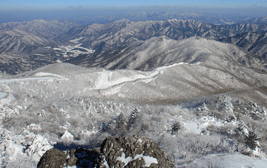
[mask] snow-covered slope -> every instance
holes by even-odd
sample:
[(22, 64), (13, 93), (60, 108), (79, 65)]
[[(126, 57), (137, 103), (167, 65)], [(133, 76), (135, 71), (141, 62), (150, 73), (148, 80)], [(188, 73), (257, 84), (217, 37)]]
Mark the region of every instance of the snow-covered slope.
[(169, 65), (181, 62), (184, 62), (192, 64), (209, 62), (209, 64), (221, 64), (224, 62), (228, 62), (239, 65), (251, 67), (254, 67), (258, 69), (265, 69), (260, 60), (252, 57), (247, 53), (239, 48), (231, 44), (224, 43), (218, 42), (214, 40), (209, 40), (205, 38), (198, 37), (194, 37), (179, 41), (168, 38), (164, 36), (159, 37), (154, 37), (145, 41), (139, 41), (121, 49), (115, 49), (107, 51), (101, 52), (95, 52), (95, 54), (84, 57), (84, 56), (79, 59), (75, 59), (69, 62), (79, 65), (89, 67), (104, 67), (110, 69), (126, 69), (149, 70), (155, 69), (158, 67)]
[(91, 48), (95, 50), (103, 50), (111, 49), (115, 47), (120, 47), (128, 45), (133, 42), (137, 40), (145, 40), (149, 39), (153, 37), (162, 36), (166, 36), (172, 39), (180, 40), (196, 36), (205, 37), (215, 39), (226, 37), (233, 36), (237, 34), (246, 32), (250, 31), (257, 32), (267, 30), (265, 26), (261, 26), (256, 24), (247, 23), (228, 25), (215, 25), (194, 20), (189, 19), (187, 20), (180, 20), (176, 19), (151, 21), (139, 21), (135, 22), (124, 19), (105, 24), (93, 24), (85, 26), (77, 27), (72, 29), (68, 32), (59, 36), (56, 40), (63, 42), (68, 40), (82, 37), (83, 39), (79, 42), (83, 44), (82, 46), (87, 48)]
[(1, 47), (0, 53), (5, 52), (12, 52), (10, 51), (17, 52), (19, 51), (24, 52), (28, 52), (34, 49), (35, 48), (42, 46), (51, 45), (55, 45), (55, 42), (52, 40), (47, 39), (40, 36), (38, 36), (34, 34), (28, 33), (24, 31), (16, 29), (12, 30), (7, 30), (1, 31), (0, 36), (0, 49)]
[[(0, 119), (2, 126), (0, 130), (2, 134), (0, 148), (2, 162), (1, 167), (17, 167), (17, 165), (30, 165), (27, 167), (35, 167), (40, 156), (51, 147), (64, 148), (71, 144), (89, 147), (99, 146), (105, 137), (124, 134), (141, 134), (153, 138), (174, 162), (177, 166), (194, 166), (196, 159), (204, 159), (205, 164), (209, 162), (205, 157), (212, 158), (211, 153), (220, 158), (222, 153), (226, 155), (222, 158), (230, 159), (226, 154), (233, 154), (238, 159), (242, 160), (244, 156), (239, 157), (241, 153), (259, 157), (263, 163), (267, 151), (266, 134), (266, 116), (267, 74), (264, 66), (260, 61), (233, 45), (195, 37), (181, 41), (177, 41), (164, 37), (155, 37), (145, 41), (138, 41), (128, 48), (123, 48), (118, 51), (118, 60), (110, 61), (104, 55), (95, 58), (95, 68), (87, 68), (64, 63), (59, 63), (47, 66), (6, 79), (0, 79)], [(97, 61), (107, 62), (106, 69), (97, 67)], [(256, 144), (255, 148), (249, 146), (251, 141)], [(80, 39), (76, 39), (73, 43), (78, 43)], [(237, 165), (234, 161), (229, 165)], [(254, 134), (261, 138), (256, 138)]]
[[(224, 63), (210, 64), (204, 63), (194, 64), (180, 62), (156, 68), (149, 71), (89, 69), (64, 63), (60, 63), (41, 68), (34, 71), (15, 76), (13, 79), (0, 79), (0, 116), (4, 127), (0, 129), (3, 133), (0, 150), (3, 167), (13, 167), (17, 165), (27, 165), (31, 167), (35, 167), (41, 155), (56, 143), (83, 145), (95, 146), (108, 135), (113, 135), (111, 129), (115, 129), (115, 134), (122, 130), (116, 130), (116, 117), (122, 113), (127, 117), (130, 116), (129, 122), (134, 126), (128, 125), (128, 134), (140, 133), (149, 136), (157, 141), (169, 156), (176, 158), (175, 165), (182, 165), (186, 162), (194, 164), (194, 159), (207, 155), (212, 151), (218, 154), (222, 149), (226, 152), (243, 151), (253, 151), (246, 148), (243, 143), (234, 140), (230, 141), (225, 135), (221, 137), (214, 133), (218, 129), (228, 129), (229, 135), (244, 137), (242, 133), (248, 126), (237, 119), (232, 102), (229, 98), (220, 98), (235, 92), (232, 99), (246, 102), (247, 95), (243, 96), (244, 92), (238, 93), (241, 89), (245, 92), (253, 87), (254, 91), (250, 98), (254, 98), (262, 102), (248, 110), (265, 119), (264, 108), (260, 107), (266, 103), (266, 90), (260, 88), (266, 87), (267, 77), (265, 73), (253, 70), (244, 66), (234, 66), (233, 62), (223, 68)], [(191, 104), (190, 108), (182, 108), (178, 105), (171, 105), (187, 100), (203, 98), (220, 93), (216, 104), (200, 105)], [(175, 122), (180, 122), (179, 134), (173, 134), (172, 127)], [(235, 135), (235, 130), (239, 129), (240, 124), (245, 125), (240, 134)], [(214, 112), (219, 113), (221, 117), (211, 116)], [(264, 141), (260, 141), (260, 145), (265, 149)], [(252, 124), (263, 124), (259, 120)], [(191, 152), (192, 144), (194, 144), (193, 148), (198, 150)], [(207, 150), (207, 154), (201, 154), (202, 150)], [(205, 163), (207, 163), (209, 159), (203, 158)], [(227, 119), (234, 115), (232, 121)], [(264, 157), (264, 153), (260, 153), (260, 157)], [(198, 142), (193, 141), (193, 137), (197, 139)], [(262, 133), (265, 130), (260, 130), (258, 134)], [(182, 151), (189, 153), (185, 155)], [(235, 165), (236, 161), (230, 164)]]
[(232, 37), (224, 38), (218, 40), (220, 41), (235, 44), (241, 48), (242, 48), (248, 51), (253, 54), (257, 55), (261, 58), (267, 60), (267, 49), (266, 45), (267, 39), (267, 32), (265, 31), (261, 31), (263, 32), (248, 32), (236, 35)]
[(212, 155), (201, 158), (196, 160), (192, 163), (188, 164), (185, 164), (185, 167), (219, 167), (217, 168), (225, 167), (244, 168), (251, 167), (258, 168), (262, 168), (266, 167), (267, 162), (266, 158), (259, 159), (254, 157), (245, 156), (245, 155), (236, 154), (228, 155), (223, 154), (219, 155)]
[(0, 30), (11, 30), (15, 29), (26, 32), (33, 35), (39, 36), (45, 38), (54, 38), (57, 36), (66, 32), (72, 28), (77, 27), (80, 25), (74, 22), (53, 20), (49, 21), (40, 19), (41, 20), (36, 20), (25, 22), (14, 22), (4, 23), (0, 24)]
[[(66, 61), (75, 58), (74, 62), (78, 62), (85, 57), (90, 57), (94, 58), (97, 55), (106, 54), (110, 56), (109, 59), (105, 58), (105, 62), (96, 62), (97, 65), (105, 65), (110, 63), (114, 58), (114, 54), (119, 54), (123, 49), (127, 49), (128, 53), (130, 49), (137, 48), (139, 44), (146, 40), (150, 41), (150, 39), (161, 36), (165, 36), (172, 39), (179, 40), (185, 39), (196, 36), (214, 39), (225, 38), (241, 33), (248, 32), (257, 32), (266, 31), (266, 26), (262, 26), (257, 24), (247, 23), (242, 23), (231, 25), (215, 25), (194, 20), (180, 20), (174, 19), (162, 21), (144, 21), (134, 22), (125, 19), (105, 24), (93, 24), (85, 26), (80, 26), (73, 22), (62, 22), (55, 20), (50, 21), (40, 20), (35, 20), (30, 22), (16, 23), (8, 23), (0, 24), (0, 70), (5, 71), (10, 74), (15, 74), (35, 69), (53, 63)], [(264, 46), (257, 46), (255, 50), (264, 50)], [(91, 56), (94, 51), (96, 51), (96, 55)], [(86, 64), (96, 63), (93, 61)], [(155, 64), (154, 59), (151, 64)], [(105, 51), (107, 53), (101, 53)]]

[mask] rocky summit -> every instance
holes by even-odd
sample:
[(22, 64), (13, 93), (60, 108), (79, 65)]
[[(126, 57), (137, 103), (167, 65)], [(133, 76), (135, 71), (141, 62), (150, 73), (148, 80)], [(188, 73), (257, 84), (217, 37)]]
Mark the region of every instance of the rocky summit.
[(41, 158), (38, 164), (37, 168), (55, 168), (71, 166), (82, 167), (95, 167), (104, 168), (113, 167), (117, 168), (121, 167), (132, 168), (144, 167), (157, 168), (168, 168), (175, 167), (169, 158), (165, 156), (164, 152), (162, 150), (152, 139), (142, 136), (135, 135), (133, 136), (113, 137), (109, 137), (104, 140), (102, 144), (100, 149), (96, 149), (90, 150), (80, 148), (76, 149), (67, 150), (63, 151), (58, 149), (53, 148), (47, 151)]

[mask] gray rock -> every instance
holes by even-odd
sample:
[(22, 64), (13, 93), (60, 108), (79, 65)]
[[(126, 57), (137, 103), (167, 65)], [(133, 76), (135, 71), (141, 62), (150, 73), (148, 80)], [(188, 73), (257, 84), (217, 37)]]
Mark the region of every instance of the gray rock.
[(111, 167), (125, 167), (129, 168), (144, 167), (162, 167), (166, 168), (170, 167), (174, 167), (173, 163), (166, 157), (164, 153), (158, 145), (151, 139), (143, 136), (139, 136), (135, 135), (136, 136), (127, 136), (116, 138), (118, 137), (110, 137), (105, 140), (102, 145), (100, 150), (104, 155), (105, 159), (106, 160), (101, 162), (100, 167), (104, 167), (105, 161)]
[(72, 149), (63, 151), (58, 149), (53, 148), (53, 149), (48, 150), (41, 158), (37, 166), (37, 168), (57, 168), (69, 166), (86, 167), (96, 167), (97, 165), (97, 159), (100, 155), (99, 151), (95, 150), (88, 150), (80, 148), (78, 149)]
[(41, 158), (38, 164), (37, 168), (58, 168), (68, 166), (75, 166), (81, 168), (81, 167), (104, 168), (112, 167), (117, 168), (123, 168), (121, 167), (130, 168), (148, 167), (153, 168), (170, 168), (174, 166), (170, 159), (166, 157), (164, 153), (158, 145), (151, 139), (143, 136), (139, 136), (135, 135), (136, 136), (112, 137), (106, 138), (102, 144), (100, 150), (98, 149), (88, 150), (80, 148), (78, 149), (73, 149), (64, 151), (56, 149), (51, 149), (46, 152)]
[(66, 152), (53, 148), (49, 150), (41, 157), (41, 158), (37, 166), (37, 168), (58, 168), (62, 167), (67, 164), (67, 160), (68, 152)]

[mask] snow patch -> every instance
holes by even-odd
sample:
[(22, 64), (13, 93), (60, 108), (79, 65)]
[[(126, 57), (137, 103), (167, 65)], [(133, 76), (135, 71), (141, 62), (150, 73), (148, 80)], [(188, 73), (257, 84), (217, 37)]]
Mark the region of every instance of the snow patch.
[(248, 156), (237, 153), (235, 154), (218, 154), (208, 155), (202, 158), (198, 159), (197, 159), (191, 164), (187, 166), (189, 167), (193, 166), (194, 167), (224, 167), (243, 168), (250, 168), (248, 167), (255, 168), (262, 168), (266, 167), (267, 163), (267, 159), (265, 158), (250, 157)]
[(34, 81), (43, 80), (50, 81), (48, 80), (53, 81), (55, 79), (62, 79), (67, 80), (69, 79), (61, 76), (60, 77), (52, 76), (41, 76), (39, 77), (34, 77), (24, 78), (10, 79), (6, 79), (0, 80), (0, 84), (5, 84), (17, 82), (22, 82), (21, 84), (23, 84), (23, 82)]
[(63, 76), (51, 73), (43, 72), (39, 72), (33, 75), (35, 76), (42, 77), (47, 76), (51, 76), (55, 77), (64, 78)]
[(7, 93), (4, 97), (0, 98), (0, 105), (10, 104), (11, 102), (11, 101), (15, 100), (15, 97), (12, 95)]
[(85, 48), (81, 46), (83, 44), (78, 44), (78, 41), (82, 39), (80, 38), (78, 39), (71, 40), (69, 41), (75, 43), (75, 45), (61, 46), (60, 46), (56, 48), (52, 48), (56, 51), (54, 52), (57, 52), (57, 56), (60, 56), (62, 54), (64, 58), (69, 57), (76, 57), (80, 55), (81, 54), (90, 54), (95, 52), (96, 51), (88, 48)]
[(106, 166), (106, 168), (110, 168), (107, 161), (106, 160), (105, 156), (103, 154), (104, 160), (104, 166)]
[(0, 92), (0, 99), (5, 97), (7, 94), (6, 92)]
[(74, 140), (74, 136), (69, 132), (66, 130), (62, 136), (61, 139), (63, 142), (72, 142)]
[(184, 65), (189, 63), (179, 62), (181, 63), (176, 63), (171, 65), (165, 66), (160, 67), (155, 70), (153, 71), (155, 71), (159, 74), (160, 72), (162, 74), (163, 71), (169, 68), (179, 65)]
[(82, 37), (78, 38), (75, 39), (69, 41), (76, 44), (80, 41), (79, 40), (83, 39), (83, 37)]
[(139, 154), (137, 155), (133, 158), (129, 156), (130, 157), (125, 158), (125, 154), (123, 151), (122, 156), (118, 157), (116, 160), (126, 163), (124, 164), (126, 165), (130, 162), (137, 159), (142, 158), (144, 159), (145, 165), (142, 165), (148, 167), (153, 163), (158, 164), (158, 163), (157, 159), (150, 156), (144, 156), (143, 154)]
[(199, 134), (203, 131), (207, 129), (206, 128), (210, 125), (218, 126), (222, 126), (224, 125), (223, 122), (218, 119), (215, 118), (211, 116), (204, 116), (194, 121), (189, 122), (185, 122), (183, 123), (184, 129), (185, 127), (187, 131), (192, 132), (198, 134)]
[(27, 128), (28, 130), (37, 131), (41, 130), (41, 128), (40, 124), (36, 125), (37, 124), (33, 123), (27, 126)]
[[(107, 71), (97, 72), (98, 78), (98, 79), (95, 84), (95, 86), (91, 89), (87, 89), (90, 90), (102, 90), (107, 89), (114, 86), (129, 82), (133, 82), (139, 80), (141, 80), (146, 83), (150, 82), (154, 78), (158, 75), (163, 73), (163, 71), (169, 68), (179, 65), (188, 64), (186, 63), (180, 62), (182, 63), (177, 63), (172, 65), (166, 66), (161, 67), (154, 70), (150, 72), (146, 73), (142, 72), (131, 74), (130, 75), (128, 74), (124, 76), (116, 77), (118, 78), (113, 78), (114, 75), (118, 75), (118, 73), (123, 72), (128, 72), (126, 71)], [(115, 92), (117, 93), (118, 91), (114, 91), (112, 94)]]
[(40, 157), (42, 157), (45, 152), (50, 149), (54, 147), (49, 143), (47, 139), (40, 135), (36, 135), (33, 140), (33, 141), (28, 144), (29, 145), (28, 149), (26, 149), (25, 153), (27, 153), (29, 157), (30, 155), (34, 161), (37, 162), (39, 161)]

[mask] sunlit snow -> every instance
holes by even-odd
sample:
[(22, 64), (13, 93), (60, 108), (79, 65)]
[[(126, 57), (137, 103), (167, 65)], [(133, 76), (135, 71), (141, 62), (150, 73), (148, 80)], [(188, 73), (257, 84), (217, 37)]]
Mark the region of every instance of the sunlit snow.
[(133, 158), (129, 156), (130, 157), (125, 158), (125, 154), (123, 151), (122, 156), (118, 157), (116, 160), (124, 162), (126, 166), (129, 162), (130, 162), (137, 159), (142, 158), (144, 159), (145, 165), (142, 165), (148, 167), (153, 163), (158, 164), (158, 163), (157, 159), (150, 156), (144, 156), (143, 154), (139, 154), (137, 155)]

